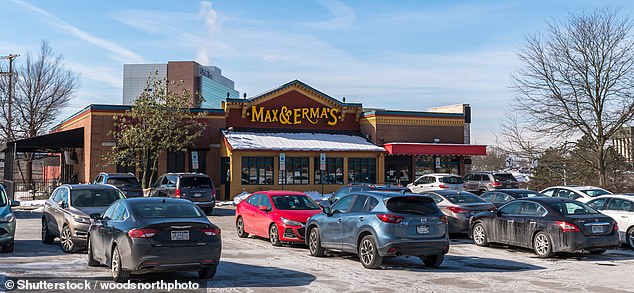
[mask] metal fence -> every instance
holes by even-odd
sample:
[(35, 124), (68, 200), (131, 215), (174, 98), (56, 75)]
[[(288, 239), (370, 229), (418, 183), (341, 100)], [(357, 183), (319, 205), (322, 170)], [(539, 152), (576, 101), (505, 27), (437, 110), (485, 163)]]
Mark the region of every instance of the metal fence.
[(58, 180), (33, 180), (29, 182), (18, 180), (13, 181), (14, 199), (21, 201), (34, 200), (40, 200), (47, 199), (55, 188), (59, 185)]

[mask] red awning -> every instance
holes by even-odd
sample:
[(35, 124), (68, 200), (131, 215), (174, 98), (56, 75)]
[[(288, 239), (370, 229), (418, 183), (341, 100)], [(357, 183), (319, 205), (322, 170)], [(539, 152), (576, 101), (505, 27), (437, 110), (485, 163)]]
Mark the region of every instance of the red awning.
[(486, 155), (486, 145), (455, 144), (425, 143), (387, 143), (383, 145), (389, 154), (427, 155)]

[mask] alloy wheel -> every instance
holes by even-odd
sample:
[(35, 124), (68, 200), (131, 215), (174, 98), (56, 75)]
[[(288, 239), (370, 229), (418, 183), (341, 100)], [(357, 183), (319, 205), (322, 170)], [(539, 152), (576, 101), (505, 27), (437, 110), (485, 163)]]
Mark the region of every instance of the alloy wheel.
[(113, 252), (111, 267), (111, 271), (113, 276), (113, 278), (117, 278), (120, 270), (120, 258), (119, 254), (118, 249), (114, 249)]
[(312, 229), (309, 236), (309, 247), (311, 254), (315, 255), (316, 254), (317, 246), (317, 231), (316, 229)]
[(62, 231), (61, 235), (60, 236), (60, 240), (62, 247), (65, 252), (72, 252), (74, 248), (74, 244), (72, 240), (72, 237), (70, 229), (67, 225)]
[(473, 238), (475, 243), (479, 245), (480, 245), (484, 244), (485, 240), (485, 235), (484, 228), (482, 227), (483, 226), (479, 224), (475, 226), (473, 230)]
[(281, 244), (279, 237), (279, 232), (277, 226), (274, 224), (273, 223), (270, 227), (269, 232), (269, 239), (272, 245), (275, 246), (280, 246)]
[(626, 235), (628, 244), (633, 250), (634, 248), (634, 228), (630, 228)]
[(242, 217), (238, 218), (236, 225), (237, 231), (237, 233), (239, 237), (243, 237), (244, 233), (244, 223)]
[(360, 255), (361, 253), (361, 260), (365, 265), (369, 264), (373, 261), (374, 253), (374, 247), (372, 243), (369, 239), (364, 239), (361, 244)]
[(535, 248), (536, 252), (540, 255), (544, 255), (548, 253), (550, 248), (550, 243), (548, 238), (545, 234), (541, 233), (535, 237)]

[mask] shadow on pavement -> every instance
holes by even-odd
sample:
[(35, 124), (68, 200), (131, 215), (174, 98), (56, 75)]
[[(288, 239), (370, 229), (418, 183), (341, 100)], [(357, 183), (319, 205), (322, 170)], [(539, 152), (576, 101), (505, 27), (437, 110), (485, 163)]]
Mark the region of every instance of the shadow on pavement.
[(56, 240), (53, 245), (44, 244), (39, 240), (14, 240), (14, 251), (11, 253), (1, 253), (0, 256), (5, 257), (25, 257), (29, 258), (45, 256), (63, 255), (67, 254), (62, 251), (58, 241)]
[(37, 212), (22, 210), (13, 210), (13, 212), (16, 218), (19, 219), (38, 219), (42, 218), (42, 214), (41, 212)]
[(316, 280), (316, 276), (309, 274), (293, 270), (275, 267), (256, 266), (224, 261), (221, 260), (217, 273), (214, 279), (207, 281), (207, 288), (223, 288), (246, 287), (265, 288), (263, 287), (274, 288), (279, 288), (305, 286)]
[(211, 216), (212, 217), (217, 217), (234, 216), (235, 214), (235, 208), (231, 207), (215, 207)]

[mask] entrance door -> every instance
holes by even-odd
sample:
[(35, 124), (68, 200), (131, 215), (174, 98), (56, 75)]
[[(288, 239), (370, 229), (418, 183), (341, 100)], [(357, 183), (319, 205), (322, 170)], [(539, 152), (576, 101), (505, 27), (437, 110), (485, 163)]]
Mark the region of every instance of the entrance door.
[(389, 155), (385, 157), (385, 182), (388, 183), (406, 185), (414, 180), (412, 172), (412, 159), (410, 155)]
[(230, 157), (221, 157), (221, 161), (220, 168), (221, 166), (220, 175), (221, 184), (223, 184), (224, 188), (224, 199), (230, 199), (230, 185), (231, 181), (230, 166)]

